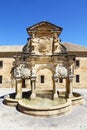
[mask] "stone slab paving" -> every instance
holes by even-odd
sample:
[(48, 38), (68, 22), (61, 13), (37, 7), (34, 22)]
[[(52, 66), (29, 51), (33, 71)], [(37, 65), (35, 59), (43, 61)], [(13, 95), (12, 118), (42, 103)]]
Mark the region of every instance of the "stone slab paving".
[(73, 91), (78, 92), (79, 92), (84, 96), (85, 100), (85, 101), (84, 105), (73, 107), (72, 112), (70, 112), (65, 115), (60, 116), (44, 117), (38, 117), (27, 115), (24, 114), (17, 111), (15, 107), (13, 107), (7, 106), (3, 104), (3, 98), (2, 96), (9, 93), (14, 92), (14, 89), (0, 89), (0, 130), (87, 130), (87, 89), (82, 89), (76, 90), (76, 89)]

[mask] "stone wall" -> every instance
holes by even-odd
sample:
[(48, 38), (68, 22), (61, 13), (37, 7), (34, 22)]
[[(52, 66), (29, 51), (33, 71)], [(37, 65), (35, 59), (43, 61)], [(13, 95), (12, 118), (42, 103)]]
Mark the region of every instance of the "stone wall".
[[(79, 67), (75, 67), (74, 73), (75, 75), (73, 83), (74, 88), (87, 88), (87, 64), (86, 66), (87, 62), (87, 57), (83, 56), (81, 58), (81, 54), (79, 57), (77, 55), (76, 60), (79, 60), (80, 61), (80, 65)], [(2, 80), (2, 84), (0, 84), (0, 87), (12, 87), (11, 77), (11, 73), (9, 72), (11, 72), (12, 64), (14, 59), (10, 57), (8, 58), (2, 57), (4, 58), (0, 58), (0, 61), (3, 61), (3, 66), (4, 67), (0, 68), (0, 77), (1, 75), (3, 76)], [(51, 84), (53, 84), (52, 77), (52, 72), (50, 70), (46, 69), (42, 69), (40, 70), (39, 70), (37, 74), (38, 74), (37, 78), (37, 82), (39, 80), (40, 82), (40, 75), (44, 75), (45, 77), (45, 82), (47, 82), (43, 84), (39, 82), (35, 84), (42, 89), (48, 89), (50, 87), (51, 89), (53, 85)], [(63, 83), (59, 83), (59, 80), (57, 84), (58, 88), (65, 88), (65, 80), (63, 80)], [(78, 83), (76, 83), (76, 75), (79, 75), (80, 77), (80, 82)], [(28, 88), (30, 88), (30, 81), (26, 81), (25, 84), (26, 82), (26, 87)], [(29, 83), (29, 87), (28, 86)]]
[(0, 76), (2, 76), (2, 83), (0, 83), (0, 87), (12, 87), (11, 84), (11, 70), (13, 62), (14, 59), (11, 57), (6, 58), (6, 56), (2, 58), (0, 58), (0, 61), (4, 62), (3, 63), (3, 65), (0, 69)]
[(75, 74), (74, 72), (75, 76), (78, 75), (80, 76), (80, 80), (79, 78), (80, 82), (78, 83), (77, 84), (74, 77), (74, 84), (73, 82), (74, 86), (74, 87), (79, 88), (87, 88), (87, 57), (79, 57), (75, 58), (78, 59), (80, 64), (80, 66), (79, 67), (75, 67)]
[[(87, 54), (85, 52), (81, 53), (77, 52), (72, 52), (71, 54), (77, 55), (76, 56), (76, 60), (79, 60), (79, 67), (76, 67), (76, 64), (74, 70), (74, 74), (73, 87), (76, 88), (87, 88)], [(58, 83), (58, 86), (63, 88), (65, 85), (65, 81), (64, 79), (63, 83)], [(77, 84), (76, 79), (76, 75), (79, 75), (79, 81)]]
[[(75, 73), (75, 75), (79, 75), (80, 77), (80, 82), (78, 83), (76, 83), (76, 77), (74, 77), (74, 79), (73, 84), (74, 88), (87, 88), (87, 54), (85, 52), (81, 53), (77, 52), (73, 53), (75, 52), (70, 53), (76, 55), (76, 60), (79, 60), (80, 61), (80, 65), (79, 67), (75, 67), (74, 75)], [(2, 76), (2, 84), (0, 84), (0, 87), (12, 87), (11, 77), (11, 73), (10, 73), (11, 71), (13, 60), (14, 62), (13, 55), (15, 55), (16, 51), (14, 54), (10, 55), (10, 51), (9, 53), (0, 53), (0, 61), (3, 61), (3, 67), (0, 68), (0, 76)], [(43, 88), (41, 89), (45, 88), (42, 86), (46, 85), (45, 86), (46, 89), (47, 88), (51, 87), (51, 89), (53, 85), (51, 84), (53, 84), (52, 77), (51, 78), (52, 74), (51, 70), (46, 69), (42, 69), (38, 71), (38, 75), (37, 80), (39, 80), (39, 75), (42, 75), (42, 71), (45, 76), (46, 84), (44, 84), (44, 85), (40, 83), (37, 84), (37, 86)], [(65, 81), (64, 79), (63, 83), (59, 83), (59, 80), (57, 84), (57, 88), (61, 88), (59, 87), (65, 88)], [(25, 84), (26, 82), (26, 87), (29, 88), (30, 88), (30, 81), (26, 81)], [(43, 63), (43, 60), (42, 61)]]
[[(46, 89), (50, 90), (48, 89), (53, 89), (53, 82), (52, 77), (53, 79), (53, 75), (51, 71), (52, 70), (50, 70), (47, 68), (42, 68), (44, 69), (40, 69), (37, 73), (36, 86), (37, 89), (44, 89), (42, 90)], [(41, 75), (45, 76), (44, 77), (44, 83), (41, 83)]]

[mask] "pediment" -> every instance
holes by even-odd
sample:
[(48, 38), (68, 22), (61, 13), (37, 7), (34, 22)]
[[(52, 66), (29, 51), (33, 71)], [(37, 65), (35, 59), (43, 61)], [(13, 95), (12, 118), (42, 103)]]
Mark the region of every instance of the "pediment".
[(32, 26), (27, 28), (27, 31), (30, 36), (32, 35), (32, 32), (41, 33), (50, 33), (57, 32), (58, 36), (62, 31), (62, 28), (51, 23), (46, 21), (42, 21), (42, 22), (36, 24)]

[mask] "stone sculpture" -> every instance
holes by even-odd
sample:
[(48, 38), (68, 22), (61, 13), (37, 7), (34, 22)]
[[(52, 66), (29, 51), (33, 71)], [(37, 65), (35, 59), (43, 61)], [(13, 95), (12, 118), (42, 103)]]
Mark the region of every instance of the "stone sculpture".
[(26, 66), (22, 64), (20, 65), (19, 66), (14, 68), (14, 77), (17, 78), (21, 78), (19, 77), (25, 78), (29, 78), (30, 76), (30, 70), (27, 68), (24, 67)]
[(68, 75), (68, 72), (66, 68), (61, 65), (58, 65), (56, 68), (56, 74), (55, 75), (59, 77), (64, 78), (65, 76), (65, 79)]

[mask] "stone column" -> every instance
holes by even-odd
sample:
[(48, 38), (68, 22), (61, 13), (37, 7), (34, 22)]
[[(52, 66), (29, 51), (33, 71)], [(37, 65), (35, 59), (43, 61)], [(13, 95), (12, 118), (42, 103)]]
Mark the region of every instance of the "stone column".
[(25, 79), (25, 87), (30, 89), (30, 79)]
[(73, 77), (70, 77), (66, 79), (66, 97), (70, 98), (73, 97)]
[(53, 99), (58, 98), (57, 87), (58, 77), (54, 76), (53, 79), (54, 84), (53, 85)]
[(67, 98), (69, 94), (69, 90), (70, 82), (69, 78), (66, 78), (66, 96)]
[(17, 79), (16, 80), (16, 97), (14, 98), (18, 99), (21, 99), (22, 97), (22, 80), (23, 79), (19, 78)]
[(69, 93), (68, 97), (71, 98), (69, 97), (73, 97), (73, 77), (69, 77), (69, 82), (70, 80), (69, 87)]
[(36, 86), (36, 77), (31, 77), (31, 99), (36, 97), (36, 90), (35, 92)]
[(11, 81), (12, 88), (16, 88), (16, 79), (14, 78), (12, 78)]
[(74, 71), (74, 67), (73, 62), (70, 67), (71, 72), (70, 70), (69, 81), (69, 93), (68, 97), (71, 98), (69, 97), (73, 97), (73, 83)]

